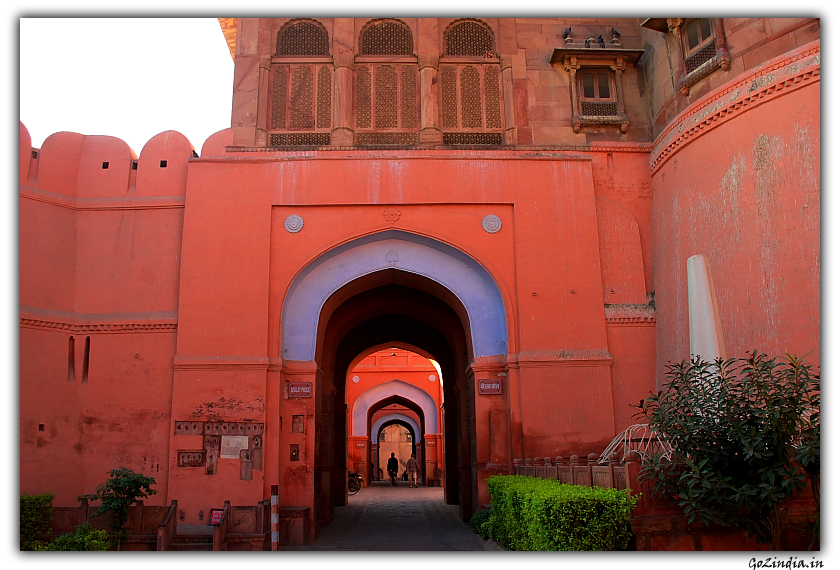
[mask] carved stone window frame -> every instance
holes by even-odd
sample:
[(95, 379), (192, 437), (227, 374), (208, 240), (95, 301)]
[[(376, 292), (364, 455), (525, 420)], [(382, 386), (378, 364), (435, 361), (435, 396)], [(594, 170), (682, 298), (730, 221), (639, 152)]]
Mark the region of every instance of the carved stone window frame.
[[(614, 125), (619, 127), (622, 133), (626, 133), (629, 126), (629, 120), (624, 111), (625, 105), (622, 91), (621, 76), (628, 62), (638, 60), (637, 50), (586, 48), (580, 49), (558, 48), (552, 57), (551, 62), (559, 61), (562, 56), (563, 66), (570, 76), (569, 85), (573, 112), (572, 123), (574, 132), (578, 133), (583, 126), (595, 126)], [(583, 96), (583, 83), (582, 74), (588, 71), (599, 72), (610, 71), (611, 103), (615, 103), (615, 114), (593, 115), (584, 113), (584, 103), (589, 100)]]
[[(685, 96), (689, 95), (689, 88), (719, 68), (726, 72), (730, 69), (731, 57), (726, 45), (722, 18), (710, 18), (712, 38), (704, 42), (697, 48), (689, 50), (685, 36), (685, 26), (699, 19), (669, 18), (667, 22), (667, 28), (676, 38), (679, 51), (679, 75), (676, 87), (677, 92)], [(715, 55), (700, 65), (695, 69), (689, 72), (687, 66), (686, 61), (701, 48), (709, 45), (714, 42)]]

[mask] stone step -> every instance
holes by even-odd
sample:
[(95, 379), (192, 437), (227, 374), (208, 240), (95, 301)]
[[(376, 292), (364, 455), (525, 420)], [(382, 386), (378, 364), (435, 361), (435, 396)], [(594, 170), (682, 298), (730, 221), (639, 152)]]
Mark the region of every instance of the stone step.
[(201, 543), (196, 542), (176, 543), (172, 542), (170, 546), (171, 551), (213, 551), (213, 546), (212, 542), (208, 543), (201, 542)]

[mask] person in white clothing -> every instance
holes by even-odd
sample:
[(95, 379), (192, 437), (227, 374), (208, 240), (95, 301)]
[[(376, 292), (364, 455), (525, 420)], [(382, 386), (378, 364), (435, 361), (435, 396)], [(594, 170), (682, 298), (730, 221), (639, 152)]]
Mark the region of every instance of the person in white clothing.
[(417, 488), (417, 477), (419, 469), (419, 466), (414, 454), (412, 454), (410, 459), (406, 463), (406, 468), (408, 472), (409, 476), (410, 486)]

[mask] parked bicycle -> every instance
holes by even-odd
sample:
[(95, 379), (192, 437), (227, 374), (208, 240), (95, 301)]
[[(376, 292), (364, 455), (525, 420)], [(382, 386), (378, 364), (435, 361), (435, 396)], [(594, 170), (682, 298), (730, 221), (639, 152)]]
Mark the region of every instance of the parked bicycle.
[(362, 487), (363, 477), (358, 473), (350, 473), (348, 476), (348, 488), (349, 494), (356, 494)]

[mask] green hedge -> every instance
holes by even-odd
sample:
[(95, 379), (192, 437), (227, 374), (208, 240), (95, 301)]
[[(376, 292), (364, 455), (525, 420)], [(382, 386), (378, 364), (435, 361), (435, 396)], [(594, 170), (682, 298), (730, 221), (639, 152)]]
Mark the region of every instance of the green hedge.
[(480, 522), (481, 533), (512, 550), (557, 551), (621, 550), (628, 548), (632, 535), (629, 520), (637, 499), (624, 490), (562, 484), (556, 480), (515, 475), (490, 477), (487, 481), (493, 505), (488, 519)]
[(90, 523), (86, 522), (76, 527), (74, 533), (70, 533), (64, 534), (54, 539), (46, 545), (39, 545), (34, 549), (44, 551), (107, 551), (111, 549), (112, 544), (107, 532), (108, 531), (95, 529)]
[(48, 533), (52, 519), (52, 502), (54, 498), (54, 494), (46, 494), (32, 495), (20, 494), (20, 550), (32, 550), (39, 544), (38, 540), (39, 536)]

